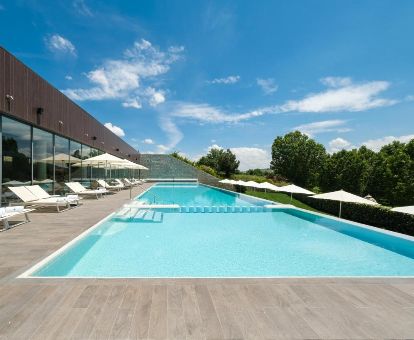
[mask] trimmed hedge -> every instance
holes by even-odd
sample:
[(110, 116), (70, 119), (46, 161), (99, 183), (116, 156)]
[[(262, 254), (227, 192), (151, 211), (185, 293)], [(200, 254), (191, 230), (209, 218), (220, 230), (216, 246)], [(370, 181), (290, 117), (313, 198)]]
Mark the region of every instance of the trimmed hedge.
[[(392, 211), (388, 208), (381, 206), (375, 206), (343, 202), (342, 205), (342, 218), (369, 225), (388, 230), (412, 236), (414, 236), (414, 215), (406, 214)], [(303, 195), (295, 195), (295, 198), (318, 210), (334, 215), (338, 216), (339, 210), (339, 202), (327, 200), (316, 199)]]

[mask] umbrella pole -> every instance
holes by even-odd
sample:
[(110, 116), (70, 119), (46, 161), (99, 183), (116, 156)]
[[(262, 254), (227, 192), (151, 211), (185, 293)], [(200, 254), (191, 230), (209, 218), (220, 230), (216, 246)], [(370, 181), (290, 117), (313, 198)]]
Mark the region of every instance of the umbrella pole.
[(339, 212), (339, 218), (341, 218), (342, 208), (342, 201), (340, 201)]
[(292, 203), (293, 195), (292, 191), (291, 194), (290, 203)]

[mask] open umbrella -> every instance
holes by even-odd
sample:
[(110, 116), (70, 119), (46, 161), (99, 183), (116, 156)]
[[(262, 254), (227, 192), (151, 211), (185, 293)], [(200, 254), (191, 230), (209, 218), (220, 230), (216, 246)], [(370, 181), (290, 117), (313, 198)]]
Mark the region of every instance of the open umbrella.
[(220, 180), (219, 183), (228, 184), (233, 184), (234, 181), (230, 179), (222, 179), (224, 180)]
[(337, 191), (311, 196), (312, 198), (321, 199), (331, 200), (340, 202), (339, 213), (339, 217), (341, 217), (342, 209), (342, 202), (357, 203), (361, 204), (374, 205), (378, 205), (378, 203), (372, 201), (356, 195), (350, 193), (343, 190), (338, 190), (340, 191)]
[(238, 181), (238, 183), (237, 184), (241, 186), (248, 187), (254, 187), (252, 188), (257, 187), (255, 186), (259, 183), (252, 181)]
[(76, 163), (81, 161), (82, 160), (78, 158), (71, 155), (70, 156), (67, 154), (63, 153), (59, 153), (49, 157), (40, 160), (46, 162), (51, 162), (56, 161), (54, 162), (71, 163)]
[(265, 189), (265, 192), (267, 192), (267, 190), (277, 191), (281, 188), (273, 184), (266, 182), (262, 182), (264, 183), (258, 183), (256, 187), (256, 188)]
[(396, 207), (391, 209), (392, 211), (404, 213), (414, 215), (414, 206), (404, 206), (402, 207)]
[(313, 192), (298, 186), (291, 184), (289, 185), (283, 186), (278, 189), (278, 191), (289, 193), (291, 194), (291, 198), (290, 201), (292, 201), (293, 195), (294, 193), (299, 194), (311, 195), (316, 194)]

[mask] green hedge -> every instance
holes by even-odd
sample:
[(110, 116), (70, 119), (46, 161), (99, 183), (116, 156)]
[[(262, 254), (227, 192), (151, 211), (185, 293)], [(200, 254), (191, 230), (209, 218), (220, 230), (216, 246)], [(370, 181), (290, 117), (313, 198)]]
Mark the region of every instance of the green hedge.
[[(392, 211), (388, 208), (381, 206), (376, 206), (348, 203), (343, 202), (342, 205), (342, 218), (365, 224), (392, 231), (409, 235), (414, 237), (414, 216), (412, 215), (400, 213)], [(296, 198), (301, 201), (318, 210), (334, 215), (338, 216), (339, 210), (339, 202), (327, 200), (316, 199), (302, 195), (295, 195)]]

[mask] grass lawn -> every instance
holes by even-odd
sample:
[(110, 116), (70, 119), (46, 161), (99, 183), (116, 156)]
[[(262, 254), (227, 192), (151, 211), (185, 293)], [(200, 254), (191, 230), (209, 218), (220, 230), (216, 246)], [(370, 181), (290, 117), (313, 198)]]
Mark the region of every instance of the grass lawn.
[(258, 191), (248, 190), (247, 189), (246, 194), (257, 197), (265, 199), (284, 204), (291, 204), (295, 206), (296, 207), (316, 212), (322, 212), (309, 206), (308, 205), (297, 200), (293, 197), (292, 202), (290, 202), (290, 195), (282, 193), (270, 192), (264, 192)]

